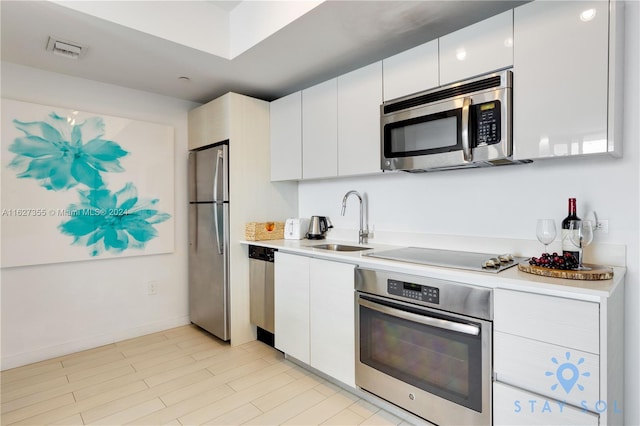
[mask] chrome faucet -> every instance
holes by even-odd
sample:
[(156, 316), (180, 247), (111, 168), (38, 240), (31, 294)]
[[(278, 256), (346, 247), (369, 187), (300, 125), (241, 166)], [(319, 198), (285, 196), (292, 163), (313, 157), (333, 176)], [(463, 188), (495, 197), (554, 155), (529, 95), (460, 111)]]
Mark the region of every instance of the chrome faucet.
[(344, 216), (346, 209), (346, 204), (347, 200), (350, 195), (354, 195), (358, 198), (359, 202), (360, 212), (360, 220), (359, 239), (358, 243), (363, 244), (367, 242), (369, 235), (368, 225), (364, 225), (364, 219), (363, 200), (360, 194), (356, 190), (351, 190), (346, 193), (343, 198), (342, 205), (341, 215)]

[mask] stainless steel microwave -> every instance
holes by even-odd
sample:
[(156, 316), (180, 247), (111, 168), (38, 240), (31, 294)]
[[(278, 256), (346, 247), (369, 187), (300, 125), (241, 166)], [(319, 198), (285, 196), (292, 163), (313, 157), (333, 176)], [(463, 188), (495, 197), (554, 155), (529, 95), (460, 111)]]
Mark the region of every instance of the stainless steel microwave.
[(530, 161), (512, 161), (512, 90), (513, 74), (509, 69), (385, 102), (381, 106), (381, 170), (427, 171), (521, 163)]

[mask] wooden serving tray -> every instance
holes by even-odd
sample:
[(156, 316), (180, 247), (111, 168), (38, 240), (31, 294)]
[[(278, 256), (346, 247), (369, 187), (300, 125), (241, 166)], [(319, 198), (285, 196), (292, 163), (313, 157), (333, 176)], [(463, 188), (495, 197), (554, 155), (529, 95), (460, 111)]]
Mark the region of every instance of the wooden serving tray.
[(584, 265), (593, 269), (589, 270), (563, 270), (547, 268), (529, 264), (528, 260), (518, 264), (518, 269), (524, 272), (547, 277), (580, 280), (607, 280), (613, 278), (613, 269), (602, 265), (584, 264)]

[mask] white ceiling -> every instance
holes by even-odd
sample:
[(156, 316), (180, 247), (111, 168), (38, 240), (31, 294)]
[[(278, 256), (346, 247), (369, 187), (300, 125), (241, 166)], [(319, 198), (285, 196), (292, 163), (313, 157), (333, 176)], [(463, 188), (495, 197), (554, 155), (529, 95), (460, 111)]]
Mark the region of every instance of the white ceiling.
[[(267, 100), (272, 100), (371, 63), (517, 6), (525, 1), (453, 1), (327, 1), (234, 59), (229, 60), (72, 10), (47, 1), (4, 1), (0, 3), (1, 11), (1, 60), (50, 71), (203, 103), (231, 91)], [(78, 61), (54, 55), (45, 49), (50, 34), (88, 46), (87, 54)], [(229, 13), (240, 1), (224, 1), (215, 3)], [(179, 80), (180, 76), (189, 76), (190, 82)], [(178, 21), (175, 25), (189, 25)]]

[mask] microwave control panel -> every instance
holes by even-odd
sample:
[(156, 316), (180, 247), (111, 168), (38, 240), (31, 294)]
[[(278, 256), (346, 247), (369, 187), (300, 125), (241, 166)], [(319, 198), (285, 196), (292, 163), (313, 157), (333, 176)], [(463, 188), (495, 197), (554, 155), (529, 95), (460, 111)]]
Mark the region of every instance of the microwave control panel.
[(473, 106), (475, 126), (475, 136), (476, 146), (496, 144), (500, 142), (501, 138), (501, 113), (500, 115), (501, 109), (500, 101), (494, 100), (496, 101), (487, 102)]
[(439, 288), (433, 287), (391, 279), (387, 279), (387, 289), (389, 294), (400, 296), (411, 299), (434, 304), (440, 304), (439, 295), (440, 295)]

